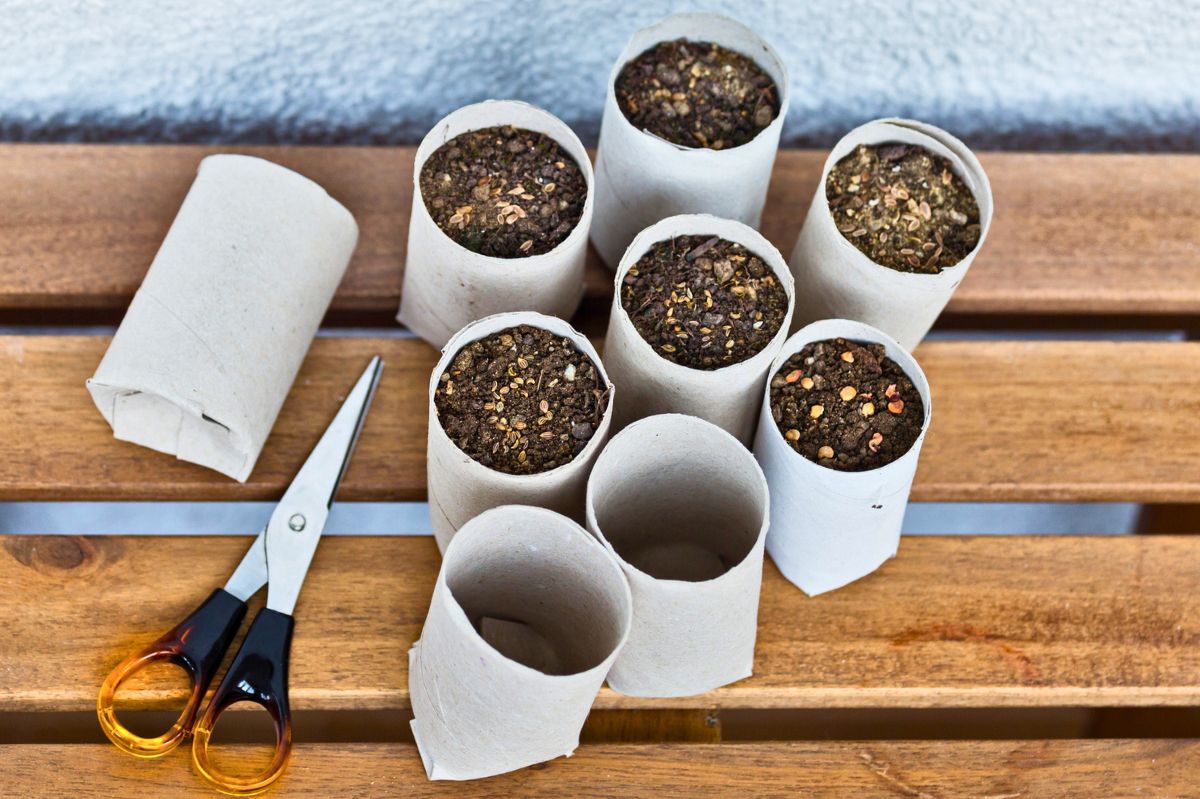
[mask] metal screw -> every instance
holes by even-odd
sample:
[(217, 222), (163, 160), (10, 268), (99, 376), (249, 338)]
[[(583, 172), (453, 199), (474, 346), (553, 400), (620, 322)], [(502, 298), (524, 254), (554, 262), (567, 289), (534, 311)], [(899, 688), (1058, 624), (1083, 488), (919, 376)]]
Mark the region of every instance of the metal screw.
[(306, 519), (302, 514), (296, 513), (290, 517), (288, 524), (290, 529), (296, 532), (300, 532), (304, 530), (306, 525)]

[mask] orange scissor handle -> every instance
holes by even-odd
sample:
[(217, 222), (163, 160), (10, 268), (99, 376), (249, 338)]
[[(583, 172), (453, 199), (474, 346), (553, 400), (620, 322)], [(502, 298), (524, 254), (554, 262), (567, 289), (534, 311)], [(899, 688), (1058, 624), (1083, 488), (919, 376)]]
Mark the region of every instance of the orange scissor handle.
[[(182, 622), (141, 651), (135, 653), (116, 666), (103, 682), (97, 700), (97, 712), (102, 731), (119, 749), (135, 756), (146, 758), (159, 757), (173, 750), (192, 730), (200, 705), (214, 675), (246, 612), (246, 604), (222, 589), (218, 589), (199, 607)], [(192, 684), (192, 691), (179, 716), (167, 731), (157, 737), (145, 738), (130, 731), (118, 720), (114, 704), (120, 686), (135, 673), (157, 662), (170, 662), (180, 667), (188, 674)]]
[[(265, 607), (254, 619), (238, 652), (204, 712), (195, 725), (192, 747), (193, 762), (198, 773), (219, 791), (234, 796), (251, 796), (263, 792), (280, 777), (287, 764), (292, 748), (292, 729), (287, 690), (287, 676), (294, 621), (292, 616)], [(274, 723), (276, 740), (274, 753), (270, 764), (258, 774), (248, 777), (239, 777), (220, 772), (210, 759), (209, 746), (213, 730), (221, 714), (232, 705), (240, 702), (249, 702), (266, 708)]]

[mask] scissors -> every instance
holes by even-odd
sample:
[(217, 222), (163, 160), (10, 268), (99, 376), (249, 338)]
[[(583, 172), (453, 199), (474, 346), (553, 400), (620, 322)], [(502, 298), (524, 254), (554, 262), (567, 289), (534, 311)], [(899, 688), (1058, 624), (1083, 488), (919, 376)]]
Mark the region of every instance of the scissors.
[[(96, 706), (100, 723), (107, 737), (122, 751), (143, 758), (159, 757), (173, 750), (191, 733), (193, 762), (200, 775), (221, 792), (244, 797), (262, 792), (282, 774), (291, 752), (292, 734), (287, 685), (289, 654), (294, 625), (293, 610), (367, 413), (382, 367), (382, 359), (375, 355), (355, 385), (227, 583), (215, 591), (192, 614), (153, 643), (120, 662), (102, 683)], [(143, 738), (129, 731), (116, 719), (114, 700), (117, 690), (128, 677), (152, 664), (165, 661), (181, 667), (189, 676), (193, 687), (189, 699), (171, 729), (156, 738)], [(246, 778), (225, 775), (213, 767), (207, 747), (220, 714), (236, 702), (250, 702), (264, 707), (273, 719), (276, 741), (272, 760), (262, 773)], [(254, 618), (240, 648), (202, 714), (199, 707), (247, 612), (246, 600), (267, 584), (267, 604)]]

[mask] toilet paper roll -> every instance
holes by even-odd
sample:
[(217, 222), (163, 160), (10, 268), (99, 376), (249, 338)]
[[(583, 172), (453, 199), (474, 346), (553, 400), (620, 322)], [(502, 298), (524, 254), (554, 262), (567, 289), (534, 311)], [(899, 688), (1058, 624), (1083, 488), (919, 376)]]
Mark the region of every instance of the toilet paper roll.
[(766, 549), (784, 576), (811, 596), (838, 588), (871, 573), (897, 552), (903, 519), (923, 440), (931, 422), (932, 404), (928, 380), (915, 359), (888, 334), (860, 322), (833, 319), (811, 323), (789, 338), (770, 369), (773, 376), (791, 356), (810, 343), (840, 337), (851, 341), (879, 343), (908, 376), (920, 394), (924, 409), (923, 429), (911, 448), (900, 458), (880, 468), (857, 472), (842, 472), (816, 464), (790, 448), (771, 417), (769, 384), (764, 390), (754, 452), (766, 476), (772, 497), (770, 530)]
[[(413, 199), (398, 320), (435, 347), (442, 347), (457, 330), (478, 318), (504, 312), (529, 310), (570, 319), (582, 299), (584, 266), (593, 209), (594, 178), (587, 152), (572, 130), (552, 114), (523, 102), (491, 100), (460, 108), (439, 121), (423, 139), (417, 151), (413, 175)], [(550, 252), (521, 258), (502, 258), (478, 254), (460, 245), (439, 229), (429, 214), (421, 194), (420, 175), (425, 162), (441, 146), (454, 137), (473, 130), (508, 125), (541, 133), (555, 140), (578, 164), (589, 187), (580, 219), (571, 233)]]
[(201, 161), (198, 173), (107, 351), (86, 387), (117, 439), (136, 443), (213, 469), (243, 482), (249, 476), (315, 333), (349, 261), (357, 239), (357, 227), (351, 214), (314, 182), (290, 170), (261, 159), (237, 155), (213, 155)]
[[(596, 213), (590, 234), (598, 252), (609, 268), (614, 268), (632, 239), (643, 228), (667, 216), (689, 213), (710, 213), (758, 227), (783, 124), (787, 115), (790, 92), (788, 70), (773, 48), (750, 29), (730, 18), (710, 13), (680, 13), (636, 32), (617, 60), (609, 76), (596, 160)], [(621, 111), (616, 100), (615, 81), (626, 63), (659, 43), (681, 38), (711, 42), (749, 57), (774, 80), (779, 94), (780, 109), (775, 119), (751, 141), (734, 148), (718, 150), (680, 146), (633, 126)]]
[[(457, 529), (470, 519), (490, 508), (506, 504), (525, 504), (546, 507), (582, 522), (587, 478), (597, 455), (607, 439), (612, 419), (615, 388), (591, 342), (561, 319), (530, 312), (516, 312), (494, 315), (465, 326), (447, 343), (429, 381), (427, 484), (432, 527), (440, 550), (444, 551)], [(540, 328), (572, 341), (578, 349), (589, 357), (609, 388), (608, 405), (600, 422), (584, 449), (570, 462), (538, 474), (516, 475), (496, 471), (474, 460), (457, 446), (446, 433), (437, 417), (434, 395), (441, 374), (447, 370), (459, 350), (469, 343), (522, 324)]]
[(411, 726), (429, 779), (465, 780), (486, 777), (572, 753), (595, 696), (629, 632), (632, 604), (628, 585), (612, 555), (575, 522), (546, 509), (511, 505), (493, 508), (465, 524), (446, 551), (419, 642), (410, 649), (409, 688), (414, 716)]
[(633, 592), (633, 621), (628, 640), (607, 678), (612, 689), (629, 695), (661, 697), (685, 696), (704, 692), (752, 675), (764, 543), (769, 515), (767, 482), (750, 452), (724, 430), (694, 417), (668, 413), (639, 420), (614, 436), (599, 457), (587, 487), (587, 527), (616, 556)]
[[(700, 417), (722, 428), (747, 444), (751, 441), (758, 413), (758, 400), (771, 363), (787, 337), (795, 294), (792, 276), (782, 256), (761, 234), (740, 222), (699, 214), (665, 218), (638, 234), (621, 259), (615, 278), (615, 287), (604, 351), (608, 370), (622, 390), (615, 404), (614, 426), (618, 430), (634, 420), (658, 413), (674, 412)], [(714, 235), (740, 244), (759, 257), (772, 269), (788, 296), (788, 309), (779, 331), (762, 350), (749, 359), (714, 370), (702, 370), (680, 365), (660, 356), (641, 336), (621, 303), (621, 286), (626, 273), (654, 244), (680, 235)]]
[[(826, 318), (857, 319), (885, 331), (909, 351), (922, 340), (964, 277), (986, 238), (992, 216), (992, 195), (989, 180), (977, 158), (960, 140), (934, 126), (906, 119), (881, 119), (864, 124), (844, 136), (828, 155), (817, 190), (789, 262), (796, 279), (797, 298), (793, 328)], [(955, 172), (972, 191), (979, 207), (981, 230), (978, 244), (962, 261), (936, 274), (907, 273), (877, 264), (851, 244), (837, 228), (827, 203), (825, 188), (828, 175), (835, 164), (861, 144), (872, 145), (895, 142), (919, 145), (949, 160)]]

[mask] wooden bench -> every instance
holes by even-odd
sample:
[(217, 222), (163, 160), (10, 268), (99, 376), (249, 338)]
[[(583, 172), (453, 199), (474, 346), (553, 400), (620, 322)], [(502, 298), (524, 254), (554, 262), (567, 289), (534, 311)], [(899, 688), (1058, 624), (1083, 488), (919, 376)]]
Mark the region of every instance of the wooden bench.
[[(646, 700), (602, 690), (576, 756), (479, 784), (427, 784), (408, 735), (407, 650), (419, 631), (439, 562), (431, 538), (347, 536), (323, 541), (299, 607), (291, 676), (300, 748), (276, 795), (482, 795), (983, 796), (1188, 796), (1200, 781), (1200, 561), (1200, 439), (1192, 429), (1200, 413), (1200, 341), (928, 341), (917, 352), (933, 387), (936, 414), (912, 494), (915, 501), (1122, 501), (1151, 503), (1158, 536), (913, 537), (879, 572), (842, 590), (809, 600), (767, 564), (754, 677), (698, 697)], [(130, 647), (156, 635), (227, 574), (246, 544), (240, 537), (8, 536), (0, 544), (0, 771), (13, 795), (209, 795), (178, 752), (159, 763), (133, 761), (105, 745), (91, 716), (99, 680)], [(341, 500), (424, 500), (425, 389), (435, 353), (418, 340), (350, 330), (316, 341), (251, 480), (243, 484), (114, 439), (83, 389), (108, 340), (87, 328), (51, 335), (17, 329), (0, 338), (0, 500), (259, 500), (277, 498), (369, 353), (387, 359), (381, 389), (342, 491)], [(984, 154), (998, 204), (995, 231), (950, 308), (963, 325), (987, 327), (1055, 316), (1083, 328), (1113, 320), (1148, 328), (1200, 320), (1200, 213), (1191, 201), (1200, 173), (1199, 157)], [(135, 289), (190, 181), (203, 147), (0, 145), (0, 324), (115, 322)], [(412, 148), (234, 148), (285, 163), (322, 182), (357, 215), (361, 244), (328, 320), (333, 325), (388, 324), (398, 301), (411, 181)], [(787, 253), (799, 229), (824, 154), (792, 151), (780, 154), (763, 230)], [(593, 263), (579, 325), (599, 333), (608, 296), (604, 271)], [(145, 714), (161, 713), (179, 697), (146, 689), (133, 698)]]

